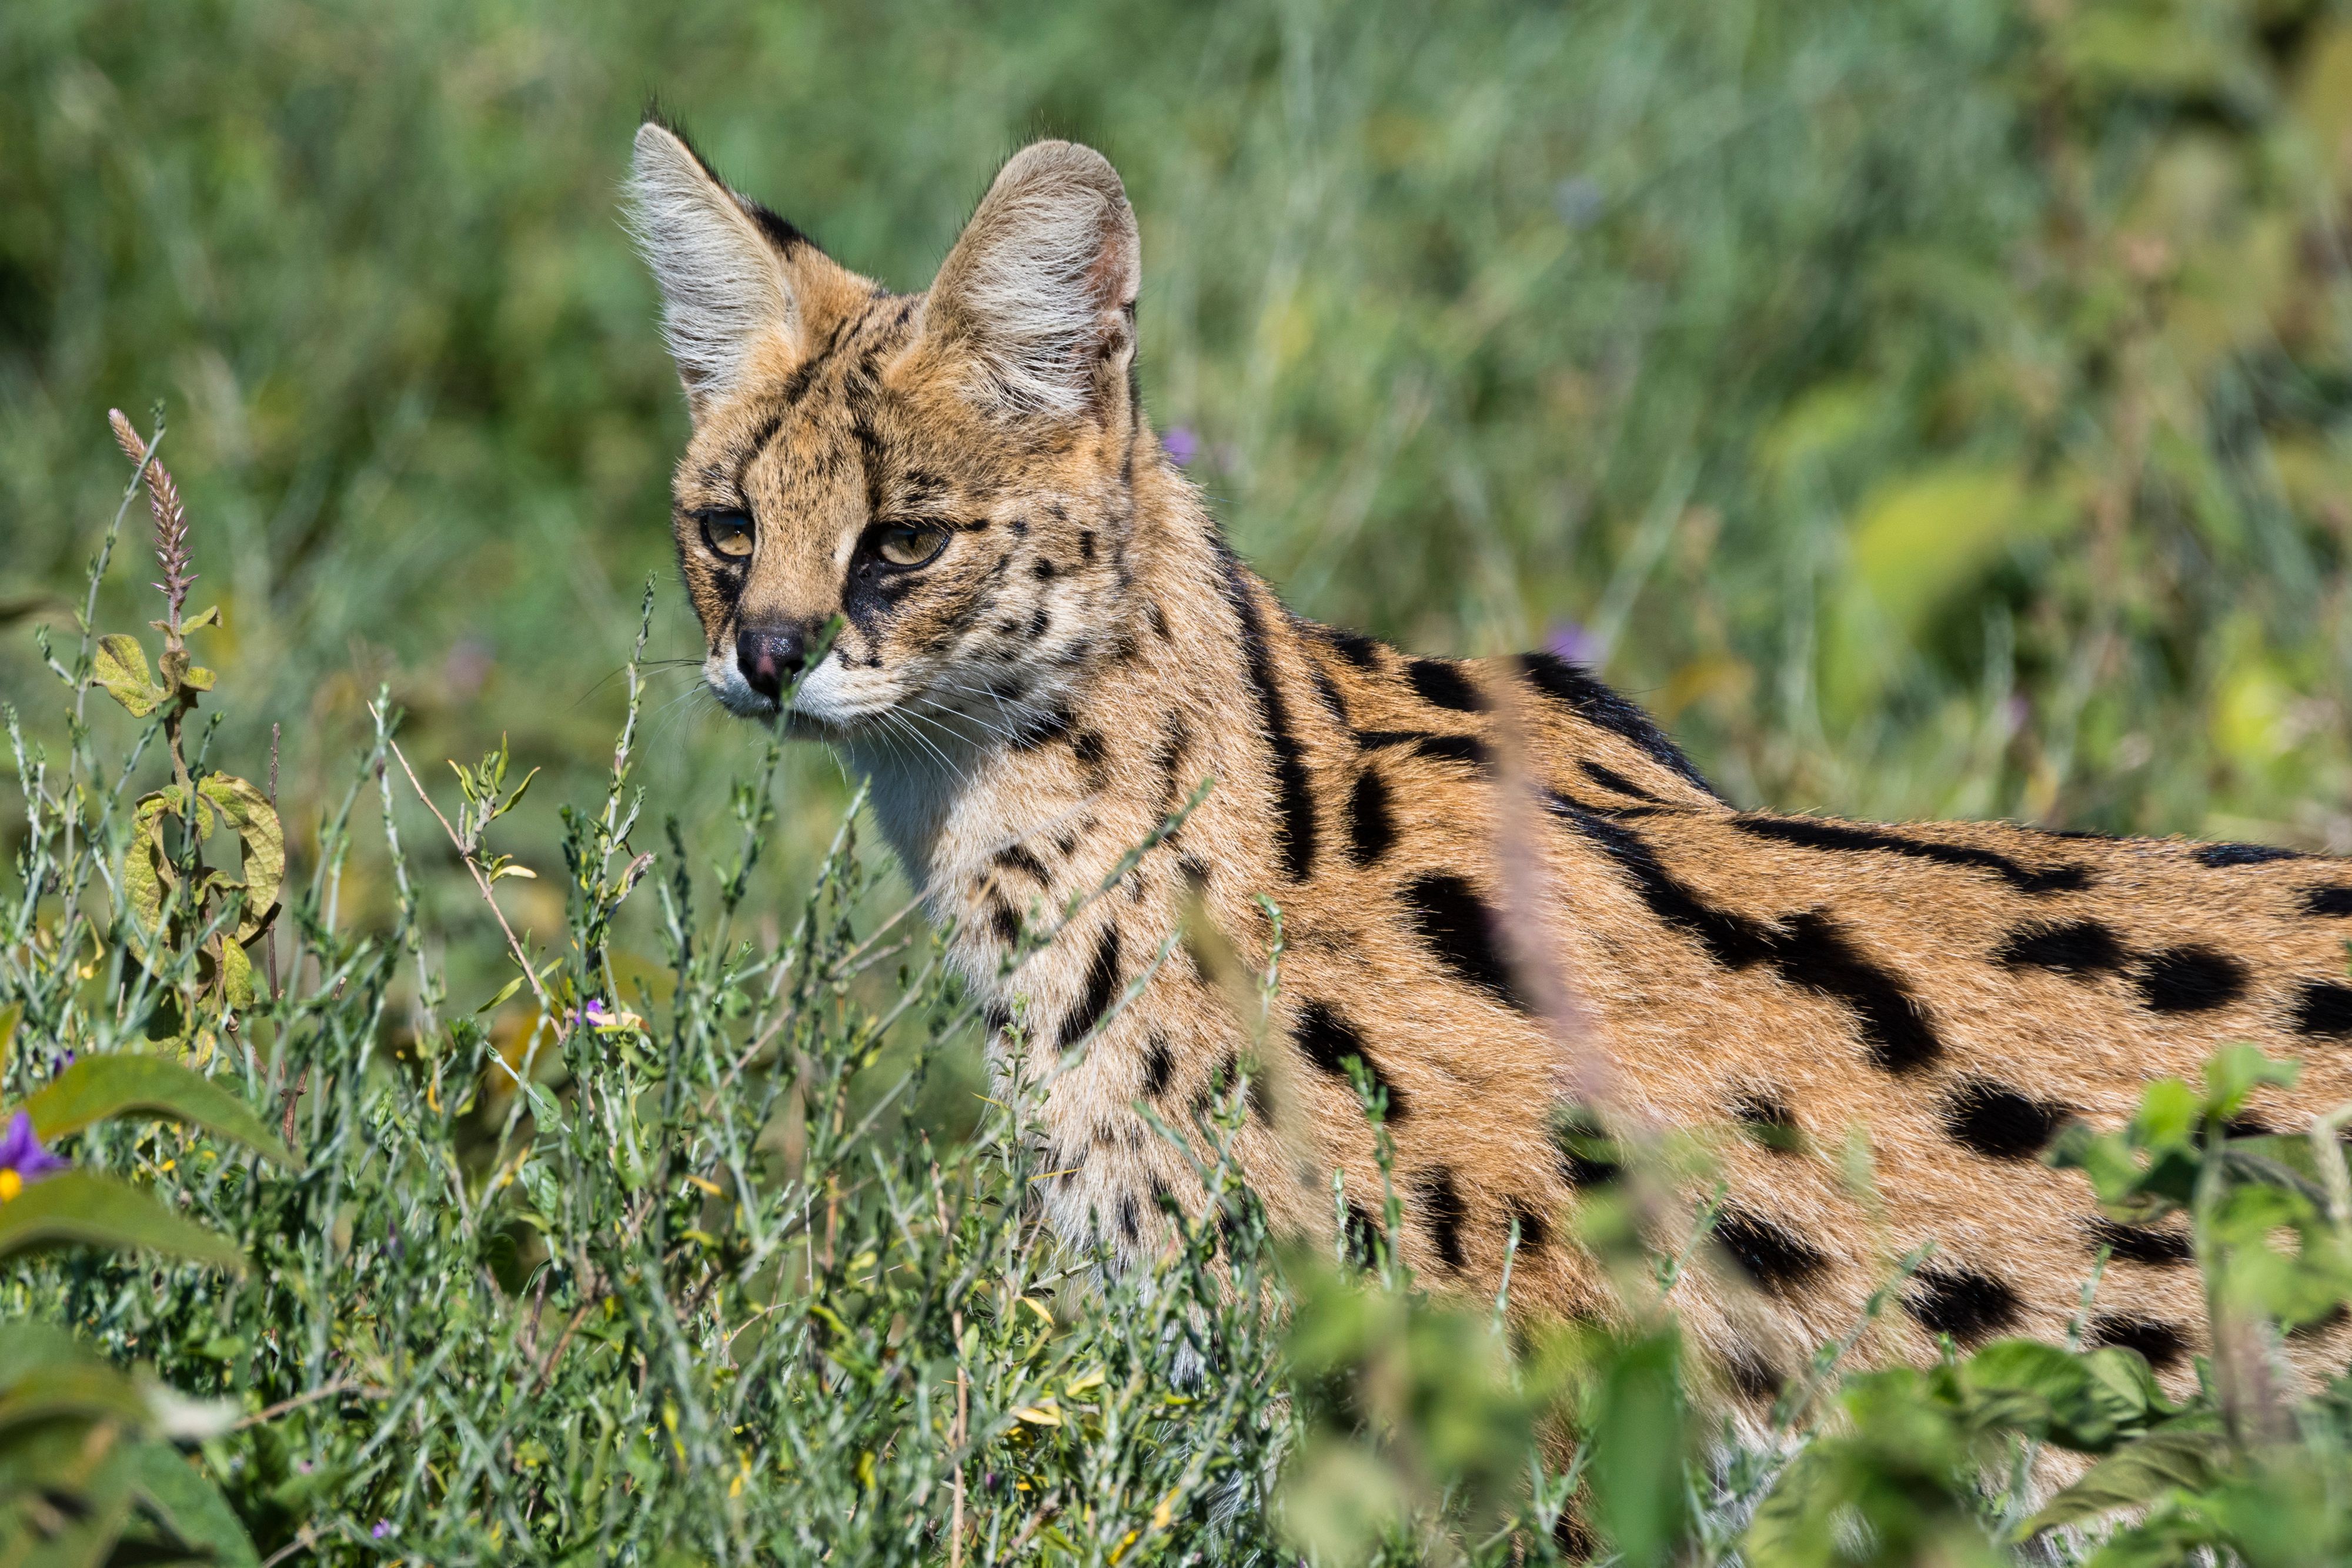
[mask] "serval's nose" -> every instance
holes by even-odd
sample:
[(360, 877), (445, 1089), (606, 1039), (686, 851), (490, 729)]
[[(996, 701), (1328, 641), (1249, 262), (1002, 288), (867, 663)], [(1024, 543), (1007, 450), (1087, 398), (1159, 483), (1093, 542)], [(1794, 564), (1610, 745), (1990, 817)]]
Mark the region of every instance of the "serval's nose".
[(736, 654), (740, 670), (751, 689), (773, 702), (781, 702), (783, 685), (799, 673), (804, 663), (809, 639), (806, 628), (791, 625), (747, 626), (738, 632)]

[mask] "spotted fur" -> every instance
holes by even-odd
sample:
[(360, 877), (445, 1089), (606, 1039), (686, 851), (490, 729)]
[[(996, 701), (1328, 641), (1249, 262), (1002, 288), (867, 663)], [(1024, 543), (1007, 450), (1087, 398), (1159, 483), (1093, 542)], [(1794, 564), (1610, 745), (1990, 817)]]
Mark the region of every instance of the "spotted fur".
[[(1190, 1113), (1246, 1080), (1251, 1095), (1235, 1146), (1275, 1230), (1366, 1250), (1384, 1190), (1358, 1085), (1385, 1098), (1407, 1260), (1441, 1287), (1491, 1296), (1516, 1237), (1511, 1297), (1521, 1313), (1576, 1318), (1612, 1310), (1604, 1276), (1573, 1241), (1576, 1206), (1622, 1179), (1627, 1130), (1691, 1129), (1716, 1152), (1685, 1211), (1710, 1217), (1676, 1301), (1735, 1401), (1754, 1411), (1819, 1344), (1850, 1331), (1900, 1256), (1934, 1244), (1855, 1355), (1915, 1361), (1999, 1333), (2065, 1336), (2096, 1254), (2111, 1256), (2085, 1335), (2138, 1350), (2176, 1389), (2204, 1346), (2186, 1233), (2100, 1218), (2082, 1177), (2037, 1158), (2068, 1121), (2116, 1126), (2153, 1076), (2190, 1074), (2224, 1040), (2305, 1057), (2304, 1083), (2257, 1106), (2260, 1124), (2285, 1130), (2352, 1094), (2351, 870), (2264, 846), (2064, 836), (1986, 822), (1878, 826), (1735, 810), (1642, 710), (1565, 660), (1418, 657), (1297, 619), (1233, 551), (1147, 424), (1131, 378), (1139, 249), (1118, 175), (1085, 148), (1039, 142), (1006, 164), (926, 294), (892, 295), (722, 184), (672, 131), (639, 132), (635, 225), (659, 280), (694, 428), (675, 482), (677, 542), (720, 701), (759, 717), (779, 706), (747, 675), (747, 648), (799, 649), (828, 622), (839, 634), (789, 695), (792, 731), (830, 743), (872, 784), (877, 817), (991, 1021), (992, 1071), (1045, 1081), (1045, 1208), (1063, 1232), (1135, 1260), (1163, 1243), (1171, 1213), (1208, 1217), (1189, 1156), (1143, 1123), (1201, 1131)], [(1286, 942), (1277, 1028), (1259, 1040), (1176, 937), (1192, 902), (1255, 964), (1271, 940), (1260, 897), (1279, 906)], [(1205, 779), (1206, 803), (1100, 897), (1107, 878)], [(2345, 1331), (2326, 1324), (2292, 1347), (2306, 1367), (2343, 1362)], [(748, 555), (713, 548), (712, 517), (748, 520)], [(890, 529), (940, 545), (914, 565), (882, 554)], [(1866, 1136), (1874, 1183), (1860, 1192), (1843, 1150)]]

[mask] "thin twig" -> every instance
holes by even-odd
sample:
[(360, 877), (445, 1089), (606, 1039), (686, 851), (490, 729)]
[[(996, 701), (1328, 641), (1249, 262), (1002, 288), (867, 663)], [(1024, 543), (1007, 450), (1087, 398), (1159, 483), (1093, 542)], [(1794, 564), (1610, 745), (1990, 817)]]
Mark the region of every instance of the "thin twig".
[(555, 1009), (553, 1002), (493, 896), (491, 887), (473, 854), (467, 852), (453, 826), (432, 800), (396, 743), (387, 738), (386, 744), (402, 767), (419, 800), (425, 805), (444, 829), (496, 917), (510, 950), (544, 1012), (552, 1019)]
[(387, 1398), (392, 1391), (387, 1388), (369, 1387), (350, 1380), (339, 1380), (333, 1383), (282, 1401), (236, 1420), (228, 1429), (235, 1431), (258, 1425), (305, 1406), (348, 1393), (373, 1399)]
[[(278, 923), (273, 919), (263, 935), (263, 967), (270, 998), (274, 1002), (281, 994), (278, 979), (277, 926)], [(279, 756), (280, 725), (273, 721), (268, 776), (267, 799), (274, 816), (277, 809)], [(280, 821), (281, 843), (283, 829)]]
[(545, 1386), (557, 1363), (592, 1308), (597, 1304), (598, 1298), (591, 1298), (578, 1309), (538, 1370), (533, 1382), (534, 1392)]

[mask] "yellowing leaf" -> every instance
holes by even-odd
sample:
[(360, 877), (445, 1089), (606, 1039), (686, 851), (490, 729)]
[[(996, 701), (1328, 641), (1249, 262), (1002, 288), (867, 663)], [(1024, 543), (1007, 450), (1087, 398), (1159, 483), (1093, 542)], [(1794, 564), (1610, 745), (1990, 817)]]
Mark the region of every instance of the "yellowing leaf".
[(200, 795), (217, 808), (243, 846), (242, 883), (224, 884), (243, 888), (245, 903), (236, 937), (240, 942), (251, 940), (268, 923), (282, 885), (285, 856), (282, 823), (265, 795), (248, 780), (218, 773), (207, 777), (196, 786)]
[(1017, 1420), (1033, 1425), (1047, 1427), (1059, 1427), (1062, 1423), (1061, 1415), (1055, 1401), (1047, 1399), (1036, 1406), (1017, 1407), (1012, 1413)]
[(92, 675), (97, 682), (135, 717), (143, 717), (154, 711), (165, 695), (153, 680), (142, 645), (133, 636), (117, 633), (100, 637), (94, 657)]

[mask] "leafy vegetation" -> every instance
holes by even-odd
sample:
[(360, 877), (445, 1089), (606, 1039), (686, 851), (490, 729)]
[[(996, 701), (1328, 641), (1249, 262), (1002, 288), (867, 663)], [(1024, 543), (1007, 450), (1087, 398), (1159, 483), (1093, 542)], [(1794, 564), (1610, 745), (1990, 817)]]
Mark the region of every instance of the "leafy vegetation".
[[(2351, 1390), (2292, 1396), (2266, 1375), (2276, 1337), (2352, 1297), (2345, 1173), (2332, 1141), (2228, 1136), (2237, 1099), (2281, 1064), (2226, 1053), (2201, 1085), (2158, 1084), (2130, 1128), (2063, 1149), (2120, 1219), (2188, 1211), (2219, 1351), (2193, 1397), (2168, 1400), (2128, 1351), (1994, 1343), (1937, 1367), (1853, 1375), (1829, 1344), (1765, 1443), (1723, 1431), (1685, 1373), (1667, 1283), (1604, 1205), (1579, 1222), (1621, 1281), (1624, 1323), (1514, 1346), (1493, 1314), (1433, 1305), (1390, 1258), (1299, 1258), (1274, 1247), (1219, 1152), (1247, 1092), (1178, 1128), (1217, 1199), (1151, 1272), (1106, 1284), (1031, 1219), (1025, 1095), (984, 1096), (973, 1026), (829, 765), (690, 709), (697, 636), (677, 596), (630, 586), (664, 569), (663, 475), (681, 415), (611, 200), (642, 89), (659, 87), (730, 174), (893, 286), (918, 287), (999, 153), (1039, 130), (1095, 140), (1126, 172), (1145, 228), (1145, 395), (1236, 536), (1303, 609), (1434, 650), (1557, 644), (1643, 695), (1738, 799), (1877, 815), (1976, 814), (2349, 848), (2346, 543), (2352, 531), (2352, 16), (2312, 0), (1448, 5), (671, 7), (28, 1), (1, 14), (0, 356), (0, 615), (48, 631), (0, 644), (16, 771), (0, 1000), (16, 1022), (0, 1084), (0, 1561), (254, 1560), (1526, 1563), (1613, 1550), (1624, 1563), (2339, 1562), (2347, 1552)], [(188, 489), (152, 488), (163, 614), (121, 525), (166, 455)], [(158, 398), (173, 427), (122, 435), (137, 480), (94, 437), (106, 407)]]

